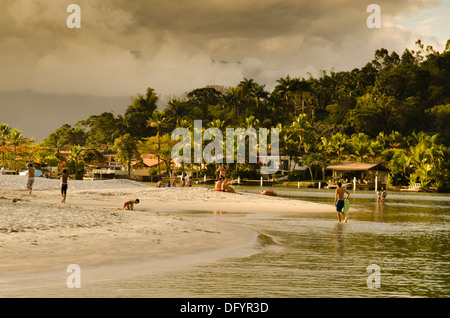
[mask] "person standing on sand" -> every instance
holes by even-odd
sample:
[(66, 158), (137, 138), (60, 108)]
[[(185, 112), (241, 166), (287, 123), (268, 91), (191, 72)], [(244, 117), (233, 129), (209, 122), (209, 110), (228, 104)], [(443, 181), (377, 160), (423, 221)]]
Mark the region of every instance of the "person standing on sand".
[(176, 187), (177, 177), (175, 173), (173, 173), (172, 178), (172, 187)]
[(34, 181), (35, 173), (35, 169), (34, 169), (32, 164), (28, 164), (27, 167), (28, 171), (28, 175), (27, 188), (30, 195), (32, 192), (32, 188)]
[[(335, 198), (334, 203), (336, 207), (337, 216), (339, 223), (341, 223), (341, 219), (340, 214), (343, 213), (342, 211), (346, 200), (348, 200), (350, 193), (342, 187), (342, 183), (338, 182), (335, 194)], [(348, 218), (346, 215), (345, 218), (344, 222), (347, 223)], [(344, 200), (344, 194), (347, 194), (346, 198)]]
[(61, 203), (65, 203), (67, 193), (68, 185), (68, 178), (70, 178), (70, 176), (67, 172), (69, 171), (67, 169), (63, 169), (63, 174), (58, 177), (61, 178), (61, 191), (62, 199)]
[(222, 178), (220, 177), (224, 178), (226, 177), (226, 173), (227, 171), (224, 165), (222, 164), (216, 171), (220, 172), (219, 173), (219, 178)]

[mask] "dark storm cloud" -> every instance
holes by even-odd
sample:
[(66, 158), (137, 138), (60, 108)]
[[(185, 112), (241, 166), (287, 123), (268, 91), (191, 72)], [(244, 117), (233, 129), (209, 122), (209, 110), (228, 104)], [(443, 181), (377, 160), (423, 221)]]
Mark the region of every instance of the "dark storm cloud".
[[(369, 30), (366, 25), (366, 6), (373, 1), (325, 0), (310, 1), (306, 0), (213, 0), (127, 1), (123, 0), (93, 1), (81, 0), (77, 2), (82, 10), (82, 29), (70, 31), (64, 23), (68, 15), (66, 8), (72, 1), (30, 0), (9, 0), (1, 13), (0, 64), (5, 71), (0, 78), (2, 90), (30, 89), (34, 91), (50, 93), (86, 93), (106, 96), (132, 94), (150, 85), (165, 93), (176, 94), (193, 87), (209, 84), (231, 85), (243, 77), (258, 74), (260, 82), (272, 82), (288, 73), (304, 74), (308, 71), (324, 69), (358, 67), (373, 56), (373, 51), (383, 44), (403, 47), (414, 39), (409, 32), (395, 27), (395, 20), (409, 12), (435, 4), (435, 1), (414, 0), (376, 1), (382, 9), (384, 24), (382, 30)], [(221, 60), (242, 63), (212, 64), (212, 60)]]
[[(145, 92), (147, 87), (154, 87), (162, 98), (167, 95), (180, 95), (189, 90), (210, 84), (232, 86), (237, 85), (244, 77), (251, 78), (271, 89), (278, 79), (287, 75), (306, 77), (309, 72), (316, 77), (320, 70), (347, 70), (362, 66), (373, 57), (374, 51), (381, 47), (398, 51), (412, 45), (419, 35), (398, 25), (398, 21), (412, 13), (437, 4), (435, 0), (315, 0), (148, 0), (144, 1), (128, 0), (76, 1), (81, 8), (82, 29), (68, 29), (66, 25), (67, 14), (66, 9), (73, 0), (3, 0), (0, 12), (0, 92), (16, 92), (16, 99), (7, 94), (0, 94), (0, 123), (8, 119), (11, 124), (26, 125), (27, 135), (43, 137), (58, 128), (62, 120), (72, 124), (88, 115), (108, 111), (114, 106), (117, 114), (123, 113), (131, 96)], [(375, 1), (382, 9), (382, 28), (375, 30), (366, 27), (367, 5)], [(24, 117), (25, 109), (32, 109), (33, 116)], [(17, 96), (31, 97), (25, 100)], [(62, 98), (47, 98), (58, 95)]]

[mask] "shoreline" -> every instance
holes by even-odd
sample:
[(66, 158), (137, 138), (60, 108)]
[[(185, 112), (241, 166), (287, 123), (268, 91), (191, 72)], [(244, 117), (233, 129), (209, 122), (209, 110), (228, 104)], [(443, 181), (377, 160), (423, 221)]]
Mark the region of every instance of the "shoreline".
[[(67, 265), (78, 264), (82, 270), (84, 283), (105, 279), (116, 279), (142, 275), (149, 272), (174, 270), (178, 268), (233, 257), (243, 257), (256, 251), (258, 234), (244, 225), (228, 221), (221, 216), (222, 212), (251, 213), (308, 212), (331, 212), (328, 205), (275, 197), (269, 197), (246, 193), (239, 194), (216, 192), (206, 188), (154, 188), (134, 182), (114, 181), (91, 183), (70, 181), (66, 204), (62, 204), (58, 184), (50, 180), (42, 180), (30, 196), (23, 188), (23, 178), (0, 178), (0, 253), (5, 256), (0, 264), (0, 296), (18, 288), (34, 288), (52, 282), (66, 288)], [(121, 210), (124, 200), (139, 198), (141, 202), (135, 206), (135, 211)], [(185, 216), (182, 212), (210, 212), (212, 217)], [(5, 181), (10, 189), (6, 190)]]

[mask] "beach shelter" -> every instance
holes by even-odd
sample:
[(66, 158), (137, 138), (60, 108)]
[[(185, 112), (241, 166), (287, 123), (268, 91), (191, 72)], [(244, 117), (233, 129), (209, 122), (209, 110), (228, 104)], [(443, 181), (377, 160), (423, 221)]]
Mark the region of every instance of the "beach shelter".
[(352, 182), (353, 178), (356, 178), (358, 183), (374, 183), (376, 179), (378, 183), (385, 184), (387, 183), (388, 176), (389, 170), (384, 166), (382, 162), (340, 162), (327, 166), (326, 169), (332, 171), (334, 179), (343, 179), (348, 181), (346, 182)]

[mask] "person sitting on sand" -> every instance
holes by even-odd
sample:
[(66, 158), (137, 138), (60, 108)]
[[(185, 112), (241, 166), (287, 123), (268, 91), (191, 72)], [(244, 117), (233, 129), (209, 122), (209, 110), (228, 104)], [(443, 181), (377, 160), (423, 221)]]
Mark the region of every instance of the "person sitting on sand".
[(133, 210), (134, 206), (134, 204), (138, 204), (140, 202), (139, 199), (137, 199), (133, 201), (133, 200), (128, 201), (124, 203), (123, 210), (127, 209), (128, 210)]
[(225, 179), (221, 176), (220, 176), (218, 181), (216, 182), (215, 186), (214, 191), (222, 191), (223, 189), (223, 184), (225, 181)]
[(160, 177), (156, 185), (157, 188), (164, 187), (164, 185), (162, 181), (162, 177), (161, 179)]
[(30, 195), (32, 192), (32, 188), (34, 181), (35, 173), (35, 169), (34, 169), (32, 164), (28, 164), (27, 167), (28, 171), (28, 175), (27, 188)]
[[(343, 188), (342, 189), (342, 185), (339, 181), (335, 192), (335, 198), (334, 203), (336, 207), (337, 216), (339, 221), (339, 223), (341, 223), (341, 219), (340, 214), (344, 212), (341, 210), (343, 210), (345, 202), (349, 198), (350, 194), (348, 191)], [(347, 223), (348, 218), (346, 215), (345, 218), (344, 222)], [(347, 195), (345, 199), (344, 200), (344, 196), (345, 192)]]
[(61, 178), (61, 191), (62, 199), (61, 203), (65, 203), (67, 193), (68, 183), (68, 178), (71, 178), (69, 174), (67, 169), (64, 169), (62, 175), (58, 176), (58, 178)]
[(222, 184), (222, 191), (225, 192), (235, 193), (235, 190), (233, 189), (231, 180), (229, 178), (225, 178), (224, 182)]

